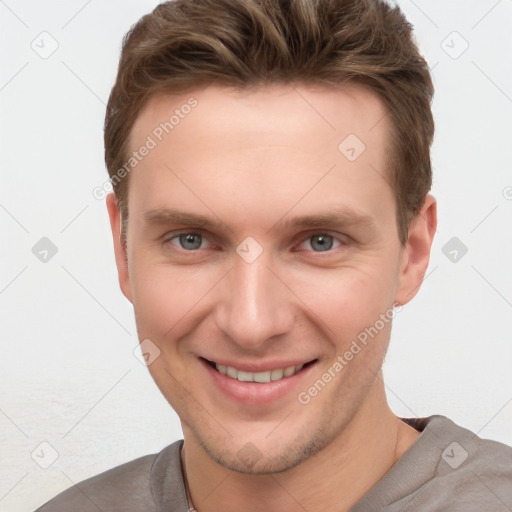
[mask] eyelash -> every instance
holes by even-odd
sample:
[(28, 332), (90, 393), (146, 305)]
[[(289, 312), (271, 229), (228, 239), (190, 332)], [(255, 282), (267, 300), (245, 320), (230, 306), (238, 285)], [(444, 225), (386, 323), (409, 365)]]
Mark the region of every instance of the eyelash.
[[(316, 254), (329, 253), (333, 253), (334, 250), (347, 245), (347, 241), (340, 238), (326, 231), (310, 232), (305, 236), (303, 236), (299, 239), (300, 245), (316, 236), (325, 236), (333, 238), (333, 246), (325, 251), (315, 251), (313, 250), (307, 251)], [(171, 242), (174, 240), (179, 240), (179, 237), (183, 235), (197, 235), (202, 237), (201, 243), (208, 239), (201, 231), (184, 231), (165, 236), (162, 241), (162, 245), (165, 245), (169, 244), (173, 246), (173, 250), (179, 251), (183, 253), (196, 254), (201, 248), (188, 250), (178, 245)]]

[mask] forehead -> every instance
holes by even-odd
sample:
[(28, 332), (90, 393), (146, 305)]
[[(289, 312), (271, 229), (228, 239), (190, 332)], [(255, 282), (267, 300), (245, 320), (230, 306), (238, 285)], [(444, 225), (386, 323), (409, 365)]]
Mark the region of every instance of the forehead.
[[(247, 88), (237, 88), (214, 85), (177, 95), (157, 93), (148, 100), (132, 127), (129, 146), (135, 147), (140, 137), (155, 132), (156, 138), (185, 130), (188, 124), (199, 138), (206, 132), (209, 140), (215, 145), (215, 139), (229, 132), (233, 143), (240, 139), (247, 143), (247, 136), (257, 136), (263, 141), (274, 141), (276, 135), (286, 136), (289, 132), (309, 134), (313, 129), (329, 140), (340, 140), (349, 129), (353, 130), (364, 143), (371, 143), (387, 130), (386, 109), (376, 94), (361, 85), (349, 84), (337, 88), (308, 84), (276, 84), (272, 85)], [(159, 130), (159, 123), (167, 124), (168, 131), (163, 127)]]
[[(321, 198), (334, 201), (336, 193), (341, 206), (361, 210), (361, 202), (366, 202), (371, 214), (379, 216), (378, 206), (371, 198), (379, 194), (392, 199), (392, 194), (387, 183), (385, 168), (389, 147), (388, 138), (389, 122), (384, 105), (374, 93), (360, 86), (352, 85), (337, 89), (307, 85), (277, 85), (248, 89), (235, 89), (216, 85), (178, 95), (159, 94), (151, 97), (134, 124), (130, 139), (130, 151), (136, 151), (150, 140), (152, 148), (130, 175), (129, 204), (135, 202), (142, 208), (141, 197), (154, 208), (168, 207), (170, 203), (183, 202), (183, 195), (178, 197), (176, 190), (181, 188), (187, 198), (206, 213), (206, 198), (227, 215), (230, 203), (233, 207), (229, 213), (236, 216), (236, 207), (249, 206), (263, 210), (271, 209), (278, 216), (293, 204), (299, 202), (306, 215)], [(216, 204), (216, 198), (222, 199), (222, 205)], [(254, 204), (253, 196), (260, 197)]]

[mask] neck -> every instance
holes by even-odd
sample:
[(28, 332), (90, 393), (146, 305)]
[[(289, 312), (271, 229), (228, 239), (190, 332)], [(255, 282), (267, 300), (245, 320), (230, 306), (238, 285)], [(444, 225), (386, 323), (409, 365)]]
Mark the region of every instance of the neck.
[(254, 512), (263, 510), (271, 512), (301, 512), (305, 510), (335, 510), (339, 512), (346, 512), (375, 485), (419, 436), (419, 432), (398, 419), (390, 410), (386, 400), (382, 381), (378, 380), (364, 404), (346, 428), (324, 449), (291, 469), (280, 473), (263, 475), (242, 474), (229, 470), (218, 464), (209, 457), (189, 430), (184, 429), (185, 441), (182, 456), (192, 502), (198, 512), (212, 512), (220, 510), (227, 512)]

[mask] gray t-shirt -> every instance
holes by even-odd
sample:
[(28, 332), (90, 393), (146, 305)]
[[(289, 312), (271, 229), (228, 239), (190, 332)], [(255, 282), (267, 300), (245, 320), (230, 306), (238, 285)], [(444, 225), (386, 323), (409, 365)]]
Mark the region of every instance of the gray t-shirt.
[[(435, 415), (428, 418), (401, 419), (422, 433), (417, 439), (376, 485), (352, 508), (350, 512), (508, 512), (512, 511), (512, 447), (493, 441), (482, 439), (472, 432), (457, 425), (444, 416)], [(139, 458), (86, 480), (70, 488), (40, 508), (35, 512), (146, 512), (188, 512), (187, 498), (182, 475), (180, 453), (183, 441), (178, 441), (163, 449), (160, 453)]]

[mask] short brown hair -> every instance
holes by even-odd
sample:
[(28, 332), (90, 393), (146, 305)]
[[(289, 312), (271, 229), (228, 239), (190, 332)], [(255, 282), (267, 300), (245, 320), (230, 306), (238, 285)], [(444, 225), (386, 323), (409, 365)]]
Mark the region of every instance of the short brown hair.
[(398, 233), (402, 245), (407, 239), (410, 220), (418, 213), (432, 182), (430, 147), (433, 138), (434, 124), (430, 106), (433, 88), (428, 66), (420, 54), (412, 36), (412, 28), (398, 7), (392, 7), (380, 0), (174, 0), (159, 5), (149, 14), (142, 17), (124, 37), (117, 78), (108, 101), (104, 130), (106, 164), (125, 223), (128, 215), (127, 194), (128, 179), (112, 180), (127, 158), (130, 132), (137, 117), (150, 96), (157, 92), (182, 93), (210, 82), (242, 88), (279, 83), (293, 83), (318, 84), (336, 88), (348, 82), (358, 83), (370, 88), (383, 102), (391, 119), (391, 139), (389, 159), (385, 174), (396, 195)]

